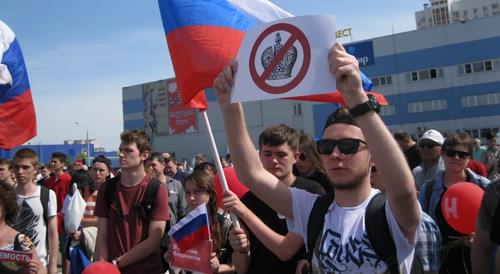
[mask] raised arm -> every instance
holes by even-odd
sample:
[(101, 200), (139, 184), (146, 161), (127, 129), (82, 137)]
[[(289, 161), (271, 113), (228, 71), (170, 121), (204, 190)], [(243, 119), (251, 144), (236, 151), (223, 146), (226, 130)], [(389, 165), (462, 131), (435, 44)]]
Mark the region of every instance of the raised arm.
[[(386, 190), (391, 211), (407, 239), (413, 239), (418, 227), (420, 218), (420, 212), (414, 180), (405, 158), (391, 134), (379, 116), (375, 112), (370, 112), (356, 118), (362, 131), (382, 181)], [(330, 69), (336, 80), (337, 88), (340, 92), (350, 108), (354, 107), (359, 104), (366, 102), (368, 98), (362, 87), (358, 63), (355, 57), (347, 53), (341, 44), (335, 44), (329, 54)]]
[(285, 236), (275, 232), (265, 224), (250, 210), (242, 203), (234, 193), (230, 191), (226, 191), (224, 195), (223, 204), (225, 211), (236, 214), (240, 219), (244, 221), (246, 225), (261, 242), (278, 257), (283, 261), (286, 261), (296, 254), (299, 249), (303, 246), (304, 242), (303, 238), (298, 234), (290, 232)]
[(230, 101), (230, 93), (234, 84), (234, 76), (237, 70), (237, 65), (236, 61), (232, 60), (229, 66), (224, 67), (223, 71), (214, 81), (214, 86), (220, 105), (224, 121), (229, 148), (231, 152), (231, 157), (239, 179), (257, 196), (268, 205), (276, 211), (284, 215), (288, 218), (293, 219), (292, 208), (291, 193), (288, 187), (278, 181), (279, 180), (263, 168), (255, 148), (249, 136), (246, 126), (242, 104), (236, 103), (232, 104)]

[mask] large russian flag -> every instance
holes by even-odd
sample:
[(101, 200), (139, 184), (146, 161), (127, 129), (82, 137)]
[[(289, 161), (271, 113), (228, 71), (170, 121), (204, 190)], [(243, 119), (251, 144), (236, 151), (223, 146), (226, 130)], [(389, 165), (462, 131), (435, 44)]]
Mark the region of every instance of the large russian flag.
[(18, 42), (14, 33), (4, 22), (0, 21), (0, 148), (9, 149), (22, 144), (36, 136), (36, 116), (27, 73), (22, 53)]
[(254, 25), (292, 16), (267, 0), (158, 0), (164, 29), (176, 78), (183, 100), (187, 104), (191, 102), (190, 106), (207, 106), (206, 100), (203, 93), (197, 94), (201, 90), (213, 86), (213, 81), (230, 59), (236, 57), (246, 30)]
[(211, 238), (210, 233), (210, 229), (207, 210), (206, 204), (201, 204), (178, 222), (177, 224), (172, 227), (168, 233), (169, 236), (174, 239), (182, 253), (198, 245)]

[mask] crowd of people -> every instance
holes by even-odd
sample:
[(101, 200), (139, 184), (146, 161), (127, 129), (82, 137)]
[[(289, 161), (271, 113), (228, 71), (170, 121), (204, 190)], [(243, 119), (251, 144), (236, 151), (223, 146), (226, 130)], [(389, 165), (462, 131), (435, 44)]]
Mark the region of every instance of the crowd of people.
[[(142, 130), (125, 131), (120, 135), (119, 166), (116, 171), (105, 156), (95, 157), (88, 168), (79, 161), (69, 167), (66, 155), (58, 152), (53, 154), (49, 164), (42, 164), (34, 151), (28, 148), (19, 149), (11, 159), (0, 159), (0, 249), (22, 251), (32, 254), (30, 261), (23, 267), (30, 273), (56, 273), (60, 261), (63, 273), (82, 273), (86, 261), (104, 261), (112, 263), (123, 273), (182, 273), (186, 271), (170, 264), (172, 257), (171, 240), (166, 232), (192, 210), (204, 202), (207, 206), (212, 240), (212, 253), (208, 262), (213, 273), (490, 273), (500, 270), (500, 255), (497, 251), (500, 237), (500, 150), (494, 133), (488, 134), (486, 147), (465, 132), (453, 132), (443, 136), (438, 129), (427, 130), (417, 141), (409, 133), (402, 131), (391, 133), (377, 114), (378, 104), (363, 92), (356, 58), (345, 52), (341, 45), (335, 45), (330, 52), (329, 59), (332, 76), (347, 105), (336, 110), (326, 120), (321, 139), (315, 141), (312, 137), (284, 124), (270, 126), (259, 135), (257, 150), (248, 134), (241, 104), (229, 102), (238, 63), (232, 61), (213, 82), (224, 120), (228, 143), (231, 154), (220, 160), (223, 166), (234, 168), (240, 180), (250, 190), (240, 197), (228, 189), (218, 198), (215, 183), (217, 170), (204, 153), (195, 155), (193, 169), (176, 161), (173, 153), (154, 152), (148, 137)], [(484, 190), (475, 233), (463, 234), (447, 223), (440, 206), (446, 189), (460, 182), (470, 182)], [(64, 224), (65, 200), (75, 194), (72, 184), (87, 203), (77, 231), (66, 231)], [(229, 212), (237, 216), (242, 226), (232, 225)], [(18, 273), (1, 263), (0, 273)]]

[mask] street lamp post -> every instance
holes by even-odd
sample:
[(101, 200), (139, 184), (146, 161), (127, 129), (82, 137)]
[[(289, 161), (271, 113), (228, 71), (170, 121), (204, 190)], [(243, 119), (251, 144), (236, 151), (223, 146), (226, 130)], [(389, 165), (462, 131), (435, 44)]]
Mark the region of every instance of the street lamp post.
[(86, 136), (87, 150), (87, 160), (86, 162), (87, 166), (90, 166), (90, 149), (89, 134), (88, 130), (84, 127), (78, 122), (75, 122), (75, 124), (83, 128), (86, 132)]

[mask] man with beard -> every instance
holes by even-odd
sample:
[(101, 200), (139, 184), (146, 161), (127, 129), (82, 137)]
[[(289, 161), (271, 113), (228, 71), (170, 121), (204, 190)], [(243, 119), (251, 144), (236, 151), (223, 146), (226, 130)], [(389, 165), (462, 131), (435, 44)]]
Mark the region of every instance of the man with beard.
[[(322, 233), (313, 250), (312, 271), (324, 273), (343, 272), (368, 273), (387, 271), (388, 267), (375, 253), (367, 237), (364, 215), (370, 199), (379, 193), (370, 186), (370, 166), (375, 163), (387, 192), (387, 201), (383, 208), (397, 252), (397, 267), (405, 273), (409, 273), (414, 251), (421, 210), (418, 202), (412, 174), (400, 149), (383, 122), (376, 113), (377, 103), (369, 99), (363, 90), (357, 61), (355, 57), (347, 54), (341, 44), (336, 44), (329, 52), (330, 70), (336, 81), (336, 86), (350, 108), (341, 108), (332, 114), (326, 122), (322, 140), (318, 141), (318, 149), (327, 172), (335, 190), (335, 197), (324, 217)], [(290, 223), (289, 228), (304, 237), (304, 241), (308, 243), (307, 234), (308, 222), (313, 205), (318, 196), (299, 189), (289, 188), (263, 167), (247, 131), (242, 105), (230, 102), (230, 95), (237, 67), (236, 62), (232, 62), (214, 81), (214, 85), (223, 116), (232, 159), (239, 178), (244, 182), (255, 195), (277, 212), (285, 216)]]

